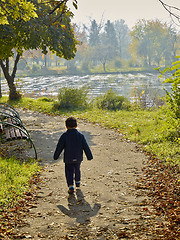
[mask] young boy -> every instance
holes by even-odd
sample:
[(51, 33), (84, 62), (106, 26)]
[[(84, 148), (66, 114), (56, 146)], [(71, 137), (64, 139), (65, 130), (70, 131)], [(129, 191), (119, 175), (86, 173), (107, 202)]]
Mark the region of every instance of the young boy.
[(73, 117), (69, 117), (65, 122), (67, 130), (66, 132), (62, 134), (58, 142), (54, 155), (54, 160), (58, 159), (62, 151), (64, 150), (64, 159), (63, 157), (65, 164), (65, 173), (67, 184), (69, 188), (68, 193), (71, 194), (74, 192), (74, 177), (75, 179), (76, 188), (77, 187), (81, 186), (80, 185), (81, 176), (80, 165), (83, 160), (83, 151), (84, 151), (88, 160), (94, 159), (93, 158), (92, 153), (89, 147), (83, 134), (82, 134), (76, 129), (77, 127), (77, 120)]

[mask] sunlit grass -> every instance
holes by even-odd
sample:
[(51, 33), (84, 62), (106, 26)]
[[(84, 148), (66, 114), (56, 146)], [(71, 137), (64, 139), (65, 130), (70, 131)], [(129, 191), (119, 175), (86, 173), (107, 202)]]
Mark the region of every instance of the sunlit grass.
[(180, 161), (180, 146), (178, 142), (172, 142), (165, 139), (166, 124), (165, 117), (161, 110), (156, 110), (150, 111), (152, 110), (141, 110), (127, 111), (121, 110), (116, 112), (112, 111), (93, 110), (84, 112), (79, 114), (80, 113), (74, 113), (76, 117), (82, 118), (95, 123), (99, 123), (101, 126), (114, 129), (123, 135), (125, 139), (129, 139), (131, 141), (139, 143), (137, 144), (142, 144), (143, 148), (152, 153), (156, 154), (158, 158), (165, 159), (175, 161), (175, 162)]
[(22, 195), (29, 187), (29, 182), (31, 177), (40, 170), (40, 167), (39, 167), (37, 162), (31, 161), (27, 163), (23, 163), (16, 159), (15, 158), (3, 159), (0, 156), (0, 206), (7, 206), (10, 202), (18, 200), (18, 198), (22, 196)]
[(94, 123), (98, 123), (102, 126), (108, 128), (114, 129), (123, 135), (125, 139), (129, 139), (131, 141), (141, 144), (144, 149), (154, 154), (161, 159), (162, 159), (177, 163), (178, 161), (180, 164), (180, 147), (179, 142), (167, 140), (165, 135), (167, 127), (164, 114), (158, 109), (153, 111), (149, 110), (139, 110), (127, 111), (123, 110), (117, 111), (104, 111), (95, 109), (97, 110), (93, 110), (80, 113), (74, 112), (74, 115), (78, 118), (84, 119)]

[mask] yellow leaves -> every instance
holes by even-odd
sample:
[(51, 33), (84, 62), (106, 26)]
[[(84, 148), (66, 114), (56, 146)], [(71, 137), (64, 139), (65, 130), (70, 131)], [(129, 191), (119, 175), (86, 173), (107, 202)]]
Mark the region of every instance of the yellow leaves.
[[(25, 21), (29, 21), (32, 18), (36, 18), (38, 17), (36, 11), (36, 9), (33, 3), (32, 2), (28, 2), (25, 0), (9, 0), (8, 3), (5, 1), (1, 0), (2, 5), (3, 4), (3, 8), (0, 7), (0, 25), (2, 25), (9, 24), (8, 19), (8, 17), (13, 19), (16, 20), (21, 19)], [(3, 1), (4, 3), (2, 3)]]
[(66, 26), (65, 25), (61, 25), (62, 28), (65, 29), (66, 29)]
[(56, 27), (60, 26), (61, 28), (66, 29), (66, 26), (63, 24), (58, 23), (60, 22), (53, 22), (52, 25)]
[(180, 144), (180, 138), (176, 138), (175, 141)]
[(6, 16), (0, 16), (0, 25), (4, 25), (9, 24)]

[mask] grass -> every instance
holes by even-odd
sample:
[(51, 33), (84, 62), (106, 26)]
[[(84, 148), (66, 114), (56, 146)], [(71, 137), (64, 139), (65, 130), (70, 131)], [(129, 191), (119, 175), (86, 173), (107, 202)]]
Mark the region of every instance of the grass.
[(14, 158), (2, 159), (0, 156), (0, 206), (7, 206), (12, 202), (16, 202), (30, 186), (30, 180), (32, 176), (40, 170), (40, 168), (37, 163), (38, 162), (31, 161), (24, 163), (26, 162), (23, 163), (18, 160)]
[(102, 126), (108, 128), (114, 129), (123, 134), (125, 138), (142, 145), (145, 150), (154, 154), (159, 158), (165, 160), (176, 163), (180, 163), (180, 146), (178, 142), (174, 142), (166, 140), (165, 134), (166, 124), (165, 117), (161, 110), (156, 110), (152, 111), (148, 110), (140, 110), (128, 111), (122, 110), (114, 112), (115, 111), (108, 111), (93, 110), (80, 113), (74, 113), (75, 116), (80, 118), (85, 119), (91, 122), (98, 123)]
[[(21, 107), (54, 115), (61, 115), (66, 116), (73, 115), (78, 118), (84, 119), (93, 123), (97, 123), (104, 127), (114, 129), (123, 135), (125, 138), (142, 145), (145, 150), (151, 153), (156, 155), (158, 158), (169, 161), (169, 162), (180, 163), (180, 146), (179, 141), (174, 141), (168, 140), (167, 136), (169, 131), (164, 113), (159, 109), (147, 110), (137, 109), (129, 111), (124, 110), (114, 111), (109, 111), (97, 109), (75, 110), (77, 111), (65, 110), (58, 110), (54, 108), (54, 100), (44, 97), (36, 99), (26, 98), (22, 98), (21, 101), (10, 103), (17, 107)], [(7, 101), (7, 98), (2, 98), (1, 101)]]

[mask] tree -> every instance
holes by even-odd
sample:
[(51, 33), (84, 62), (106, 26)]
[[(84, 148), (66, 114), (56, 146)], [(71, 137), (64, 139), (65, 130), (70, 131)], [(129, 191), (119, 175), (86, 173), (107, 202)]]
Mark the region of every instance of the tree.
[(75, 25), (74, 29), (75, 31), (76, 39), (78, 40), (79, 44), (77, 44), (77, 50), (76, 55), (74, 59), (78, 64), (81, 64), (81, 70), (88, 72), (89, 57), (88, 50), (89, 52), (88, 41), (88, 36), (86, 32), (87, 27), (84, 24), (82, 29), (80, 26)]
[(174, 62), (175, 57), (177, 53), (178, 47), (177, 45), (178, 41), (178, 36), (175, 31), (171, 26), (167, 26), (166, 30), (166, 34), (164, 36), (163, 43), (162, 41), (162, 46), (163, 56), (165, 60), (165, 66), (169, 65), (173, 60)]
[(106, 72), (106, 65), (107, 61), (111, 60), (116, 56), (118, 43), (117, 42), (116, 35), (113, 23), (112, 23), (108, 20), (106, 24), (105, 25), (104, 31), (100, 36), (100, 43), (99, 45), (92, 48), (92, 54), (93, 58), (102, 63), (103, 65), (104, 72)]
[[(32, 1), (28, 0), (1, 0), (0, 3), (0, 25), (9, 24), (9, 20), (8, 19), (9, 17), (15, 20), (21, 20), (28, 21), (32, 18), (34, 18), (38, 17), (36, 12), (36, 8), (34, 3)], [(54, 13), (56, 11), (62, 7), (62, 6), (66, 6), (66, 5), (69, 0), (49, 0), (50, 3), (54, 6), (49, 13), (50, 14)], [(72, 0), (73, 5), (77, 10), (77, 0)], [(38, 0), (38, 4), (42, 4), (46, 3), (42, 0)], [(63, 11), (65, 11), (65, 8), (63, 8)]]
[(176, 31), (172, 27), (172, 26), (165, 24), (167, 23), (162, 23), (158, 20), (152, 21), (148, 20), (140, 20), (134, 27), (131, 33), (132, 41), (131, 46), (131, 50), (135, 52), (143, 61), (145, 65), (152, 66), (150, 65), (155, 64), (159, 66), (160, 62), (161, 61), (165, 61), (166, 64), (174, 60), (175, 46), (175, 44), (177, 40), (177, 35)]
[(130, 39), (129, 33), (130, 31), (128, 27), (125, 23), (125, 20), (121, 19), (116, 21), (115, 20), (114, 27), (115, 30), (118, 43), (118, 47), (119, 57), (122, 58), (127, 58), (129, 49)]
[(110, 22), (110, 21), (109, 19), (105, 25), (105, 34), (103, 39), (102, 40), (104, 44), (106, 44), (109, 49), (109, 51), (113, 52), (115, 56), (118, 44), (116, 36), (116, 33), (114, 28), (114, 24)]
[(92, 22), (91, 20), (91, 25), (89, 33), (89, 45), (92, 46), (96, 46), (100, 44), (100, 36), (99, 36), (101, 28), (101, 25), (98, 25), (96, 21), (97, 20), (93, 20)]
[[(68, 9), (66, 5), (67, 0), (60, 2), (65, 2), (58, 8), (54, 7), (53, 3), (47, 3), (43, 0), (40, 2), (43, 4), (38, 4), (38, 0), (33, 0), (33, 3), (36, 7), (36, 12), (39, 18), (31, 18), (28, 22), (21, 19), (16, 20), (10, 16), (8, 18), (8, 24), (4, 25), (0, 25), (0, 43), (1, 47), (0, 52), (0, 66), (1, 66), (9, 87), (9, 99), (16, 99), (20, 98), (20, 94), (17, 91), (14, 82), (18, 62), (23, 53), (24, 50), (35, 49), (41, 49), (44, 54), (47, 54), (48, 49), (49, 51), (56, 52), (56, 56), (63, 57), (66, 59), (72, 59), (75, 55), (77, 42), (75, 38), (73, 29), (71, 25), (71, 20), (72, 14)], [(15, 59), (13, 69), (10, 74), (9, 59), (12, 55)]]
[(146, 30), (146, 21), (144, 20), (140, 20), (142, 21), (138, 21), (136, 25), (133, 28), (133, 29), (130, 34), (132, 39), (131, 46), (131, 50), (133, 55), (138, 57), (139, 55), (142, 58), (144, 65), (147, 65), (148, 51), (148, 44), (145, 38), (144, 38)]
[(110, 51), (108, 47), (106, 47), (108, 46), (102, 43), (98, 46), (94, 47), (91, 48), (91, 59), (95, 61), (95, 60), (99, 62), (103, 65), (103, 69), (105, 73), (106, 71), (106, 65), (108, 61), (112, 60), (113, 56), (114, 58), (114, 53)]
[(1, 67), (0, 70), (0, 99), (2, 97), (1, 84)]

